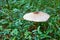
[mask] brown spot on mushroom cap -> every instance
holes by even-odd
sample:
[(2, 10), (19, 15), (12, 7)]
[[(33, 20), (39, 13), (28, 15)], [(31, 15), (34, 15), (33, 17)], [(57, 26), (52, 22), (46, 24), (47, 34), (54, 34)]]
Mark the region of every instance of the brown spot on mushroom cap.
[(34, 14), (38, 14), (40, 12), (34, 12)]

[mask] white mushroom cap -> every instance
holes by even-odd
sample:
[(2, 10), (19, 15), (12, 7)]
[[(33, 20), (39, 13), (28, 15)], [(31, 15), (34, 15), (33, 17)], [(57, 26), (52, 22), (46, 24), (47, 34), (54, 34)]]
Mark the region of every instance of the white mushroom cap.
[(23, 17), (25, 20), (37, 22), (44, 22), (48, 20), (50, 16), (46, 13), (39, 11), (41, 12), (33, 12), (25, 14)]

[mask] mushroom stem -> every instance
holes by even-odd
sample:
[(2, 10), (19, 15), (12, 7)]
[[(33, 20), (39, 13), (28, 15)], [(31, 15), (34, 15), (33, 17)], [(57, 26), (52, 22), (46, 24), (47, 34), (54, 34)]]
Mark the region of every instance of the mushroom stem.
[(38, 22), (34, 22), (34, 25), (37, 26), (40, 24)]

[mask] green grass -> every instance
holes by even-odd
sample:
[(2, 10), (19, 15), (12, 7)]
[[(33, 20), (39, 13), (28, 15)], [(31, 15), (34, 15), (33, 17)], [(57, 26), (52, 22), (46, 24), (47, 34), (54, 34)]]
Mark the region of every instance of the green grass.
[[(0, 0), (0, 40), (60, 40), (60, 0), (17, 0), (19, 1), (15, 0), (5, 0), (7, 1), (3, 0)], [(49, 20), (47, 22), (43, 22), (37, 24), (39, 25), (35, 25), (34, 22), (27, 21), (23, 19), (23, 15), (26, 13), (31, 12), (35, 12), (36, 11), (42, 11), (48, 13), (50, 16)]]

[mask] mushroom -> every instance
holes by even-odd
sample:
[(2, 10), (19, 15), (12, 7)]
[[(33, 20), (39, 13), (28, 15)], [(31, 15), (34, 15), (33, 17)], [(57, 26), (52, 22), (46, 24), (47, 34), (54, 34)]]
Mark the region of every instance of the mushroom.
[(37, 22), (46, 22), (49, 18), (51, 16), (46, 13), (39, 11), (41, 12), (33, 12), (25, 14), (23, 17), (25, 20)]
[[(49, 18), (51, 16), (46, 13), (39, 11), (41, 12), (33, 12), (25, 14), (23, 17), (25, 20), (32, 21), (34, 22), (34, 25), (32, 26), (35, 27), (39, 25), (38, 21), (39, 22), (46, 22)], [(29, 29), (33, 28), (32, 27), (30, 28)]]

